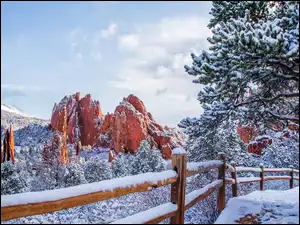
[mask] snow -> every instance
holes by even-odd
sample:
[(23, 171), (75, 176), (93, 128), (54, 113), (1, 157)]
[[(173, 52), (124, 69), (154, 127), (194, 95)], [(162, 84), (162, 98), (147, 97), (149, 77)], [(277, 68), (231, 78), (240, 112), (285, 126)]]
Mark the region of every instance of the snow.
[(14, 148), (15, 152), (20, 153), (22, 147), (20, 146), (15, 146)]
[(232, 224), (236, 223), (235, 221), (246, 216), (247, 214), (256, 215), (259, 220), (261, 224), (299, 224), (299, 187), (293, 189), (285, 191), (277, 191), (273, 190), (261, 191), (255, 191), (247, 195), (234, 198), (230, 199), (227, 206), (218, 218), (215, 224)]
[(254, 182), (259, 181), (262, 179), (258, 177), (243, 177), (241, 178), (237, 178), (237, 183), (241, 183)]
[(223, 162), (219, 160), (210, 160), (212, 161), (200, 162), (195, 162), (187, 163), (187, 170), (190, 171), (195, 171), (199, 170), (203, 168), (214, 166), (219, 166), (223, 165)]
[(261, 172), (261, 169), (259, 168), (245, 167), (236, 167), (236, 172)]
[(291, 179), (291, 176), (264, 176), (264, 179), (267, 180), (271, 180), (276, 179), (274, 180), (287, 179)]
[(29, 117), (29, 116), (23, 113), (14, 107), (9, 105), (3, 104), (1, 104), (1, 110), (11, 113), (18, 114), (25, 117)]
[(276, 169), (276, 172), (288, 172), (286, 171), (290, 172), (293, 170), (290, 168), (264, 168), (264, 172), (274, 172)]
[(178, 154), (186, 154), (186, 152), (184, 148), (183, 148), (177, 147), (179, 148), (174, 148), (172, 151), (172, 153), (173, 155)]
[(213, 182), (200, 189), (193, 191), (190, 193), (186, 195), (185, 200), (185, 205), (187, 205), (199, 196), (203, 194), (209, 190), (209, 189), (221, 184), (222, 184), (223, 181), (221, 180), (217, 180)]
[(146, 223), (146, 222), (164, 215), (169, 213), (177, 211), (177, 204), (174, 204), (169, 202), (150, 209), (133, 215), (113, 222), (110, 224), (142, 224)]
[(1, 207), (8, 206), (36, 203), (40, 202), (55, 201), (76, 196), (103, 191), (112, 191), (117, 188), (122, 188), (131, 187), (148, 182), (153, 183), (155, 186), (159, 181), (177, 177), (177, 173), (172, 170), (169, 170), (161, 172), (151, 172), (130, 176), (97, 182), (79, 185), (71, 187), (51, 190), (38, 192), (31, 192), (9, 195), (1, 195)]
[[(159, 217), (177, 210), (177, 205), (172, 203), (165, 203), (165, 204), (158, 206), (142, 212), (133, 215), (113, 222), (110, 224), (142, 224)], [(222, 184), (222, 180), (218, 180), (211, 183), (200, 189), (193, 191), (185, 196), (185, 205), (187, 205), (193, 201), (195, 199), (209, 190), (209, 189), (219, 185)]]

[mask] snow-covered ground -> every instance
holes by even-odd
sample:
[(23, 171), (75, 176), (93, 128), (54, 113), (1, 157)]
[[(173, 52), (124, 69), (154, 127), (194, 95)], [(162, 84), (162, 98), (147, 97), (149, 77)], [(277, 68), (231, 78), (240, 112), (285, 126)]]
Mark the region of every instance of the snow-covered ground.
[(234, 198), (230, 199), (226, 207), (217, 220), (214, 224), (235, 224), (242, 219), (243, 221), (250, 220), (255, 221), (262, 224), (299, 224), (299, 187), (290, 190), (284, 191), (267, 190), (265, 191), (255, 191), (247, 195)]
[(29, 116), (25, 114), (16, 108), (12, 106), (4, 104), (1, 104), (1, 110), (11, 113), (18, 114), (25, 117), (29, 117)]

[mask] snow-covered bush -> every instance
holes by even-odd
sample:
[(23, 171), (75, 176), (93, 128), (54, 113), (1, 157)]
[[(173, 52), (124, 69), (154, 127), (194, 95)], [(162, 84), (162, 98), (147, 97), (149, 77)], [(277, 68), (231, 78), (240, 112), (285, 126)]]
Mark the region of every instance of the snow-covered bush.
[(120, 177), (122, 177), (130, 175), (130, 165), (129, 161), (131, 157), (129, 157), (120, 153), (116, 158), (116, 159), (112, 161), (111, 167), (113, 174), (113, 175), (115, 178)]
[(141, 142), (136, 154), (132, 161), (128, 162), (130, 163), (130, 173), (133, 175), (149, 172), (158, 172), (162, 171), (166, 169), (166, 166), (163, 158), (160, 151), (156, 149), (151, 149), (150, 144), (146, 141), (145, 140)]
[(87, 183), (86, 179), (85, 179), (83, 167), (81, 164), (77, 163), (70, 163), (65, 166), (66, 172), (63, 177), (62, 180), (63, 184), (64, 183), (63, 187), (69, 187), (82, 184)]
[(58, 168), (49, 165), (43, 164), (42, 164), (38, 166), (36, 173), (32, 180), (31, 187), (31, 191), (40, 191), (56, 189), (57, 188), (58, 172)]
[(107, 162), (102, 159), (98, 156), (94, 156), (96, 157), (92, 157), (87, 161), (85, 162), (84, 173), (85, 178), (89, 183), (94, 182), (99, 182), (97, 181), (112, 179), (113, 175), (112, 174), (111, 168), (109, 167)]
[(13, 164), (9, 161), (10, 162), (5, 162), (1, 164), (1, 195), (15, 194), (18, 193), (26, 192), (30, 190), (30, 186), (28, 181), (29, 177), (28, 173), (25, 167), (23, 167), (27, 165), (22, 165), (18, 166), (17, 163), (15, 165)]

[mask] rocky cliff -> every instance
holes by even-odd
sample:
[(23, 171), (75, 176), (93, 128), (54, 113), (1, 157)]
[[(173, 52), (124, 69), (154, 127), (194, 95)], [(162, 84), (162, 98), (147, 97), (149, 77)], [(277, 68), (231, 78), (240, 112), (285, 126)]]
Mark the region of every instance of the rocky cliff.
[[(172, 149), (182, 145), (183, 137), (175, 131), (167, 127), (163, 127), (156, 122), (146, 108), (143, 102), (139, 98), (134, 95), (130, 95), (126, 98), (123, 98), (122, 102), (117, 106), (114, 112), (103, 115), (99, 101), (92, 100), (90, 93), (81, 99), (79, 93), (76, 94), (64, 97), (59, 103), (54, 105), (51, 121), (51, 128), (54, 130), (66, 135), (67, 143), (79, 146), (105, 147), (113, 150), (110, 158), (113, 159), (115, 154), (120, 152), (129, 153), (134, 153), (137, 151), (141, 141), (146, 140), (153, 146), (159, 148), (164, 158), (171, 159)], [(65, 160), (66, 155), (61, 155), (61, 160)]]

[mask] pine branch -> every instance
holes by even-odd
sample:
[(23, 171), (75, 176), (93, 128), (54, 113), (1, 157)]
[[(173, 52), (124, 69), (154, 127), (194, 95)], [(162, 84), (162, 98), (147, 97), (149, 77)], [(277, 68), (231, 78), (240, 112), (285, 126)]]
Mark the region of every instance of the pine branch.
[(234, 107), (236, 107), (236, 108), (241, 106), (251, 104), (257, 102), (272, 102), (282, 97), (290, 98), (294, 97), (298, 97), (299, 96), (299, 92), (295, 93), (283, 93), (279, 94), (276, 96), (272, 98), (261, 98), (254, 100), (244, 102), (238, 103), (240, 104), (235, 104)]
[(299, 122), (299, 118), (287, 115), (279, 115), (272, 112), (268, 110), (265, 111), (271, 114), (271, 115), (281, 120), (294, 120)]

